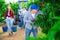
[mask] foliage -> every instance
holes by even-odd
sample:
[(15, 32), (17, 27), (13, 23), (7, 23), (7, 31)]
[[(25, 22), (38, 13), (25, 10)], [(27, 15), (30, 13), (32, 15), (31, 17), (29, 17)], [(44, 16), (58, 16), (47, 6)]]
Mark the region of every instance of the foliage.
[(49, 18), (49, 14), (45, 14), (41, 15), (38, 15), (36, 19), (35, 18), (35, 23), (37, 26), (42, 28), (44, 33), (48, 33), (49, 30), (54, 24), (57, 20), (53, 19), (50, 17)]
[(38, 38), (30, 37), (25, 40), (46, 40), (46, 38)]
[(18, 11), (18, 3), (14, 3), (12, 4), (11, 2), (11, 6), (14, 11), (14, 14), (17, 15)]
[(4, 1), (5, 0), (0, 0), (0, 18), (1, 16), (0, 21), (1, 23), (4, 19), (5, 15), (5, 10), (7, 9), (6, 5), (7, 6)]
[[(54, 36), (56, 40), (56, 37), (55, 36), (57, 36), (58, 39), (58, 35), (56, 35), (60, 31), (60, 28), (59, 25), (60, 25), (60, 21), (56, 22), (55, 25), (49, 30), (49, 32), (48, 32), (48, 40), (51, 40), (54, 39)], [(57, 29), (57, 30), (56, 30)], [(60, 36), (59, 37), (60, 37)]]
[(40, 38), (47, 38), (47, 35), (45, 33), (41, 32), (39, 32), (37, 37)]

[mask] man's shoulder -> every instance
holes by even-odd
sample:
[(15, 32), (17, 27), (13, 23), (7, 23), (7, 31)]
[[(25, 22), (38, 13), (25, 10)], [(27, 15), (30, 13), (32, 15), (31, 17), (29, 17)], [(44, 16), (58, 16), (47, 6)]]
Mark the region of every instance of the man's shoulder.
[(37, 14), (43, 14), (42, 11), (38, 11)]

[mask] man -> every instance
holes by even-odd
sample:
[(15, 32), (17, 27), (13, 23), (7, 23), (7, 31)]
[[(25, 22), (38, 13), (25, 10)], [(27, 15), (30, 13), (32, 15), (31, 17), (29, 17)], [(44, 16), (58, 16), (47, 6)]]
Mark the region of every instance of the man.
[(37, 37), (38, 29), (37, 31), (37, 26), (36, 25), (32, 26), (31, 27), (31, 22), (33, 24), (36, 17), (37, 17), (39, 8), (38, 7), (37, 5), (33, 4), (30, 6), (30, 11), (27, 13), (26, 14), (24, 18), (25, 23), (26, 21), (25, 30), (26, 34), (26, 38), (30, 37), (31, 32), (33, 32), (33, 36), (36, 37)]
[(18, 10), (18, 13), (20, 21), (19, 26), (22, 28), (25, 26), (24, 17), (27, 12), (26, 7), (24, 7), (20, 10)]
[(24, 18), (26, 14), (28, 11), (27, 12), (26, 7), (23, 7), (23, 12), (22, 10), (23, 18), (23, 27), (25, 27), (25, 25)]

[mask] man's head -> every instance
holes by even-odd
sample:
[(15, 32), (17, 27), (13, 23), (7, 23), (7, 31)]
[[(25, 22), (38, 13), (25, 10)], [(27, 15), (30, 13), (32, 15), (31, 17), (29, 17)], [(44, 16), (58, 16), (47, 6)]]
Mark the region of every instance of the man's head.
[(33, 14), (38, 12), (39, 8), (36, 4), (32, 4), (30, 7), (31, 14), (32, 12)]
[(23, 7), (23, 10), (26, 10), (26, 7)]

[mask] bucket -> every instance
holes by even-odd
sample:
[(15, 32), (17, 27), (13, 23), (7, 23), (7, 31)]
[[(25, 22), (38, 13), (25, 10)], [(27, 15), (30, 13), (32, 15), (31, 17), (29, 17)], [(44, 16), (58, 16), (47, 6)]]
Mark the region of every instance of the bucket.
[(3, 32), (7, 32), (8, 28), (7, 26), (3, 27), (2, 28)]
[(12, 27), (12, 32), (16, 32), (17, 31), (17, 27), (15, 26)]

